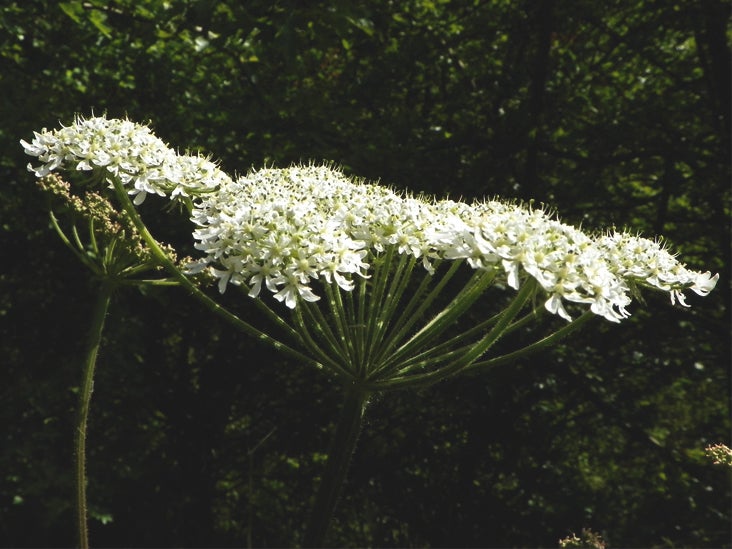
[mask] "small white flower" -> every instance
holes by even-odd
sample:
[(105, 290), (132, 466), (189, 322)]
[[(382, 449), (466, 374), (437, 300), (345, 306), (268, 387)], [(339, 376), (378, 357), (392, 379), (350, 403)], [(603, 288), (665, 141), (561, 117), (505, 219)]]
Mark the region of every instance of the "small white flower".
[(714, 288), (719, 279), (719, 273), (712, 276), (710, 272), (708, 271), (703, 273), (693, 273), (694, 279), (694, 283), (690, 288), (696, 293), (701, 296), (707, 296)]

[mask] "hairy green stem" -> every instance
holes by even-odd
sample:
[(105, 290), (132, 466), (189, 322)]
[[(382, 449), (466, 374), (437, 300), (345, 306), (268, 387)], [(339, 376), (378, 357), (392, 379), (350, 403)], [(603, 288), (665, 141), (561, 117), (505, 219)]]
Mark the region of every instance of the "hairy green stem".
[(83, 549), (88, 549), (89, 545), (88, 532), (88, 514), (86, 496), (86, 441), (88, 418), (93, 387), (96, 362), (106, 316), (114, 289), (114, 284), (104, 281), (99, 290), (92, 313), (92, 320), (86, 346), (86, 353), (83, 371), (83, 379), (80, 391), (75, 450), (76, 454), (76, 491), (78, 524), (79, 546)]
[(365, 408), (371, 393), (358, 386), (354, 385), (347, 388), (345, 392), (343, 405), (340, 416), (330, 447), (325, 471), (318, 490), (304, 538), (303, 547), (323, 547), (328, 528), (346, 477), (351, 458), (354, 452), (361, 429)]

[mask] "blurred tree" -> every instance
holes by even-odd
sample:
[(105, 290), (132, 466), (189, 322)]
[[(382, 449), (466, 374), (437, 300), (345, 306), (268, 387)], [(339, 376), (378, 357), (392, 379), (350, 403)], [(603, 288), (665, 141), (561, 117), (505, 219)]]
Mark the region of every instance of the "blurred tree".
[[(6, 1), (0, 12), (0, 240), (6, 259), (0, 272), (0, 335), (1, 369), (0, 539), (12, 546), (73, 544), (71, 448), (79, 343), (90, 296), (86, 275), (50, 231), (18, 141), (37, 129), (96, 111), (153, 123), (157, 133), (175, 146), (212, 152), (230, 174), (263, 164), (326, 159), (342, 164), (347, 171), (410, 190), (471, 198), (494, 194), (546, 202), (571, 221), (598, 228), (611, 224), (665, 237), (693, 266), (721, 272), (716, 292), (688, 309), (671, 308), (654, 296), (622, 326), (593, 326), (551, 354), (479, 378), (452, 381), (419, 394), (391, 393), (373, 406), (331, 534), (334, 546), (551, 546), (571, 532), (589, 526), (614, 546), (729, 546), (729, 473), (704, 464), (703, 449), (709, 442), (729, 441), (730, 93), (729, 5), (721, 1), (491, 2), (427, 0), (347, 2), (104, 0), (74, 1)], [(289, 546), (298, 543), (338, 402), (327, 379), (280, 358), (210, 318), (175, 289), (144, 296), (129, 292), (113, 303), (92, 406), (89, 465), (93, 544)], [(187, 249), (186, 223), (158, 213), (152, 199), (143, 213), (162, 237)]]

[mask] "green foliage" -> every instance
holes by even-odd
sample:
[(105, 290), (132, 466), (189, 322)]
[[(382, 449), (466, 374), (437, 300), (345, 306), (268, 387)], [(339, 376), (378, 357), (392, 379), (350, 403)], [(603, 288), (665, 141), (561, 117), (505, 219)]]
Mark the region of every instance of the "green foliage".
[[(0, 241), (6, 259), (0, 272), (1, 433), (0, 536), (8, 546), (73, 544), (72, 469), (73, 412), (80, 378), (81, 338), (92, 295), (87, 274), (48, 228), (46, 213), (18, 141), (37, 129), (95, 111), (154, 123), (156, 133), (178, 147), (217, 153), (228, 172), (307, 159), (336, 161), (349, 172), (413, 190), (464, 197), (500, 195), (548, 202), (567, 219), (595, 229), (612, 223), (650, 234), (662, 233), (692, 266), (721, 273), (717, 290), (687, 311), (648, 294), (646, 306), (618, 327), (594, 324), (551, 354), (474, 379), (450, 381), (422, 393), (389, 393), (367, 411), (367, 421), (331, 534), (334, 546), (551, 546), (575, 528), (588, 526), (614, 546), (729, 546), (729, 473), (702, 458), (708, 444), (729, 441), (730, 122), (728, 8), (724, 2), (554, 1), (520, 3), (500, 1), (311, 2), (116, 0), (72, 1), (7, 1), (0, 12)], [(88, 447), (92, 544), (290, 546), (299, 542), (339, 399), (328, 379), (283, 359), (223, 326), (175, 289), (149, 289), (146, 296), (128, 289), (113, 302), (95, 384)], [(157, 234), (185, 250), (187, 226), (155, 211), (163, 205), (148, 199), (142, 212)], [(224, 296), (256, 323), (242, 295)]]

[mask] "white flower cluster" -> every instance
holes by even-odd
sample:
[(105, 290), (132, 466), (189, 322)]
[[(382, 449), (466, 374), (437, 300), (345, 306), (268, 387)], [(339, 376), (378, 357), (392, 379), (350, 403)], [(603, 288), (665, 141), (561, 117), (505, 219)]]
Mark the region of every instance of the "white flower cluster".
[(93, 117), (87, 119), (77, 118), (72, 125), (51, 131), (34, 132), (34, 138), (31, 143), (21, 140), (26, 153), (39, 159), (43, 164), (38, 167), (28, 166), (29, 170), (41, 177), (58, 170), (75, 170), (88, 171), (101, 169), (118, 178), (129, 188), (129, 193), (135, 196), (135, 204), (141, 204), (149, 193), (174, 198), (180, 196), (193, 196), (216, 189), (230, 178), (212, 162), (197, 155), (180, 155), (155, 136), (148, 127), (125, 120)]
[(688, 269), (681, 263), (657, 240), (651, 240), (626, 233), (613, 232), (598, 239), (598, 245), (620, 276), (632, 282), (653, 287), (670, 293), (672, 303), (679, 302), (682, 306), (687, 306), (682, 290), (689, 289), (702, 296), (706, 296), (716, 285), (719, 275), (711, 276), (711, 272), (697, 272)]
[(338, 171), (327, 167), (306, 166), (283, 169), (261, 169), (220, 188), (217, 193), (206, 196), (196, 204), (192, 219), (200, 227), (192, 233), (197, 241), (196, 247), (208, 255), (197, 267), (201, 268), (212, 263), (221, 267), (212, 271), (220, 278), (219, 288), (223, 292), (227, 283), (251, 285), (250, 296), (257, 297), (263, 284), (290, 308), (295, 308), (298, 297), (308, 301), (318, 300), (309, 285), (310, 280), (322, 278), (348, 291), (353, 290), (352, 274), (367, 276), (369, 264), (364, 262), (370, 248), (381, 251), (385, 243), (393, 243), (400, 226), (407, 222), (401, 198), (384, 187), (354, 183)]
[(196, 247), (206, 255), (190, 267), (189, 273), (208, 268), (219, 278), (219, 289), (223, 292), (229, 283), (249, 286), (252, 298), (259, 295), (263, 286), (292, 309), (301, 300), (319, 300), (310, 284), (319, 278), (350, 292), (354, 287), (354, 276), (369, 277), (370, 261), (388, 247), (420, 259), (430, 273), (435, 259), (464, 260), (474, 269), (495, 270), (511, 288), (518, 289), (524, 273), (536, 279), (548, 296), (545, 308), (570, 321), (565, 302), (588, 304), (594, 313), (615, 322), (627, 317), (633, 286), (650, 286), (670, 293), (671, 300), (686, 305), (682, 291), (688, 288), (703, 296), (713, 289), (719, 276), (688, 270), (657, 242), (619, 232), (594, 237), (552, 218), (545, 211), (497, 201), (468, 203), (402, 195), (382, 186), (349, 178), (333, 166), (294, 166), (286, 169), (264, 168), (233, 181), (213, 163), (204, 157), (177, 154), (145, 127), (129, 121), (96, 117), (77, 120), (69, 127), (37, 133), (31, 143), (20, 141), (27, 152), (44, 163), (38, 168), (29, 167), (39, 178), (55, 170), (103, 170), (122, 181), (138, 205), (148, 193), (176, 197), (193, 197)]
[(652, 241), (619, 232), (596, 238), (550, 217), (545, 211), (497, 201), (467, 203), (399, 195), (388, 188), (350, 179), (334, 167), (309, 165), (282, 169), (264, 168), (221, 187), (218, 192), (203, 196), (194, 209), (196, 247), (207, 254), (193, 270), (212, 266), (222, 292), (228, 283), (250, 285), (250, 295), (257, 296), (263, 285), (293, 309), (299, 297), (310, 302), (318, 299), (310, 285), (313, 280), (335, 281), (344, 291), (353, 289), (353, 275), (368, 276), (370, 257), (393, 245), (400, 252), (421, 258), (428, 271), (434, 259), (464, 259), (475, 269), (500, 269), (508, 285), (518, 290), (522, 271), (535, 278), (548, 295), (544, 307), (570, 321), (564, 301), (590, 304), (591, 311), (615, 323), (628, 315), (631, 286), (647, 285), (671, 292), (671, 298), (684, 303), (681, 291), (688, 288), (704, 296), (715, 286), (718, 276), (690, 271)]

